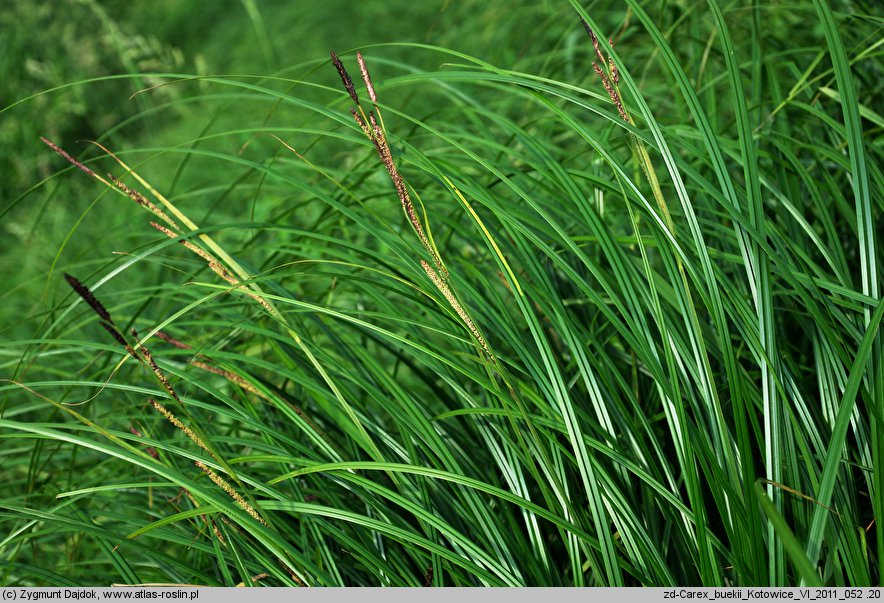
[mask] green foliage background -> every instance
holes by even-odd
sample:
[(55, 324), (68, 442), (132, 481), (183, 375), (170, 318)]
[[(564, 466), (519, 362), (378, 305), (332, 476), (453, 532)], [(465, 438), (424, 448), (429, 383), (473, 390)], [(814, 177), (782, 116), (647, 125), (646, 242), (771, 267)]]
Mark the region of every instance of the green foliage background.
[[(884, 562), (882, 438), (884, 375), (881, 346), (882, 103), (881, 8), (876, 2), (401, 2), (217, 2), (60, 0), (8, 3), (0, 13), (0, 275), (0, 484), (0, 583), (22, 585), (166, 582), (223, 585), (689, 585), (878, 584)], [(147, 192), (92, 140), (112, 151), (202, 228), (188, 240), (209, 235), (280, 315), (222, 282), (201, 259), (150, 227), (146, 210), (70, 166), (39, 141), (45, 135), (102, 175), (108, 172)], [(327, 57), (335, 49), (358, 82), (355, 49), (368, 59), (394, 157), (451, 279), (440, 287), (420, 266), (433, 259), (420, 244), (377, 155), (348, 112), (351, 103)], [(91, 286), (132, 344), (147, 345), (183, 402), (177, 405), (154, 372), (131, 360), (66, 285), (64, 272)], [(592, 66), (597, 58), (578, 16), (588, 17), (621, 74), (620, 92), (633, 123), (623, 122)], [(193, 462), (211, 465), (267, 522), (258, 523)], [(207, 444), (203, 450), (149, 406), (159, 399)], [(159, 329), (192, 347), (178, 349), (155, 336)]]

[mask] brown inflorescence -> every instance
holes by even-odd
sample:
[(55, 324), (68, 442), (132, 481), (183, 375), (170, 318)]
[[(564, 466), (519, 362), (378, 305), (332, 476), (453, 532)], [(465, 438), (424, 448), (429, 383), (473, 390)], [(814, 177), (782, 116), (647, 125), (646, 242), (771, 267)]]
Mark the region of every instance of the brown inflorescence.
[[(431, 256), (438, 271), (444, 278), (448, 279), (448, 273), (430, 242), (419, 219), (404, 179), (396, 167), (384, 129), (378, 122), (374, 112), (370, 110), (367, 115), (369, 123), (364, 120), (365, 114), (354, 92), (351, 92), (352, 80), (338, 57), (332, 52), (332, 59), (348, 92), (357, 103), (357, 107), (350, 109), (352, 115), (362, 131), (373, 144), (390, 177), (405, 212), (421, 243)], [(361, 52), (357, 52), (357, 58), (364, 84), (373, 103), (377, 103), (377, 96), (364, 58)]]
[(139, 358), (115, 324), (106, 308), (97, 299), (89, 288), (84, 285), (72, 275), (64, 274), (64, 278), (74, 290), (91, 308), (100, 318), (99, 322), (100, 326), (104, 329), (132, 356), (137, 359)]
[[(206, 261), (210, 269), (227, 282), (235, 287), (239, 288), (243, 286), (243, 282), (234, 277), (218, 260), (207, 251), (185, 239), (180, 235), (161, 225), (154, 222), (149, 222), (152, 226), (170, 238), (177, 239), (181, 244)], [(262, 306), (266, 311), (272, 315), (277, 314), (268, 301), (251, 291), (245, 290), (246, 295), (247, 295)]]
[(185, 343), (179, 341), (175, 339), (169, 335), (161, 331), (156, 331), (155, 335), (159, 338), (177, 348), (187, 350), (193, 347)]
[(113, 323), (111, 316), (104, 306), (97, 300), (92, 292), (72, 275), (65, 273), (63, 276), (68, 283), (81, 298), (104, 320), (110, 323)]
[(377, 99), (371, 78), (367, 68), (367, 65), (361, 52), (357, 51), (356, 55), (363, 81), (365, 85), (370, 98), (373, 103), (377, 104)]
[(131, 346), (125, 339), (122, 334), (117, 328), (115, 324), (103, 321), (100, 321), (100, 326), (106, 330), (114, 339), (118, 343), (125, 349), (128, 354), (134, 358), (139, 359), (138, 355)]
[(41, 136), (41, 141), (48, 146), (59, 155), (67, 161), (87, 174), (93, 177), (98, 177), (96, 173), (74, 158), (60, 147), (46, 138)]
[(596, 73), (600, 78), (605, 89), (609, 96), (609, 97), (617, 109), (620, 116), (623, 120), (629, 122), (629, 118), (625, 111), (619, 94), (614, 87), (607, 75), (597, 63), (593, 62), (593, 67)]
[(215, 257), (198, 246), (183, 238), (178, 234), (163, 226), (154, 222), (149, 222), (152, 226), (170, 238), (176, 239), (185, 247), (206, 261), (209, 266), (216, 274), (229, 283), (233, 285), (238, 285), (241, 283), (234, 277), (227, 270)]
[[(222, 369), (213, 365), (210, 360), (201, 354), (197, 354), (194, 359), (190, 361), (190, 365), (223, 377), (236, 384), (242, 388), (263, 398), (267, 397), (243, 377), (230, 371)], [(186, 350), (192, 350), (192, 346), (179, 341), (167, 334), (158, 330), (155, 334), (160, 339), (179, 349)], [(203, 360), (197, 360), (198, 357)]]
[(401, 203), (423, 246), (430, 249), (430, 245), (416, 212), (405, 182), (395, 165), (384, 133), (375, 120), (374, 115), (370, 114), (376, 149), (390, 176), (396, 190)]
[[(620, 78), (619, 72), (611, 56), (608, 56), (608, 65), (611, 75), (611, 77), (615, 85), (619, 85)], [(613, 39), (609, 38), (608, 41), (610, 46), (613, 48), (614, 44)]]
[(244, 378), (237, 374), (232, 372), (197, 360), (190, 361), (190, 365), (223, 377), (247, 391), (264, 398), (264, 394), (256, 388)]
[(345, 88), (353, 101), (358, 105), (360, 104), (352, 79), (344, 67), (342, 63), (334, 51), (330, 51), (332, 61), (341, 78)]
[(599, 60), (603, 63), (605, 63), (605, 59), (603, 53), (601, 52), (597, 37), (596, 35), (587, 22), (581, 18), (581, 20), (586, 30), (590, 37), (596, 54)]
[(350, 110), (355, 120), (360, 127), (367, 138), (372, 139), (372, 135), (371, 131), (355, 107), (351, 107)]
[(177, 230), (181, 230), (176, 222), (158, 207), (144, 196), (143, 194), (127, 185), (112, 175), (108, 174), (110, 181), (134, 201), (140, 205), (146, 208), (159, 218)]
[[(599, 77), (610, 99), (617, 109), (619, 115), (625, 121), (631, 123), (629, 116), (624, 109), (621, 96), (616, 86), (619, 85), (620, 75), (611, 55), (606, 59), (601, 51), (597, 36), (587, 22), (581, 16), (581, 21), (591, 39), (596, 55), (600, 61), (597, 64), (594, 60), (592, 64), (595, 72)], [(605, 71), (603, 66), (607, 66), (610, 72), (610, 76)], [(609, 39), (609, 44), (613, 45), (613, 41)]]

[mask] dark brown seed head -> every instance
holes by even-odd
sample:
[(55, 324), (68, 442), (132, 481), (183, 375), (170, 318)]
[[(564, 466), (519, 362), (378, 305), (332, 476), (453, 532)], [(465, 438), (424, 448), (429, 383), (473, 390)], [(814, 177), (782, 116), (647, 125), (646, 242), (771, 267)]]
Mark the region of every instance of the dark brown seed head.
[(97, 175), (90, 169), (80, 162), (75, 159), (56, 144), (44, 137), (40, 137), (41, 141), (67, 161), (83, 171), (87, 174), (93, 177)]
[(134, 358), (138, 359), (138, 356), (116, 327), (112, 323), (101, 321), (100, 326), (106, 330), (114, 339), (118, 343)]
[(73, 289), (102, 319), (110, 323), (113, 322), (109, 313), (103, 305), (97, 300), (92, 292), (84, 285), (71, 275), (65, 273), (64, 278)]
[(330, 51), (331, 59), (340, 76), (345, 88), (350, 96), (357, 105), (359, 104), (359, 99), (356, 93), (354, 85), (350, 76), (344, 67), (342, 63), (334, 51)]
[(584, 27), (591, 39), (596, 54), (600, 61), (604, 64), (605, 60), (604, 56), (601, 51), (599, 45), (596, 35), (587, 22), (581, 17), (581, 21)]
[(581, 16), (580, 15), (580, 20), (586, 31), (590, 37), (594, 37), (594, 33), (589, 25), (585, 19)]

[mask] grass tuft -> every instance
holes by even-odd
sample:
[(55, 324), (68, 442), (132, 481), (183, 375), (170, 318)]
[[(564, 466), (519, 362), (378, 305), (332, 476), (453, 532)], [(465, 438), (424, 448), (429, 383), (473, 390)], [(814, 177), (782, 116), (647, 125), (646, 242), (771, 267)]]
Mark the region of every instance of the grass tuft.
[[(151, 583), (239, 586), (747, 586), (880, 584), (884, 562), (882, 440), (884, 365), (881, 344), (882, 123), (874, 101), (884, 93), (878, 17), (862, 2), (848, 2), (835, 13), (823, 0), (780, 5), (618, 2), (520, 3), (451, 3), (442, 14), (414, 5), (397, 20), (371, 18), (362, 4), (320, 20), (323, 8), (298, 8), (338, 32), (315, 43), (353, 49), (323, 60), (323, 46), (292, 54), (286, 7), (248, 5), (248, 26), (262, 40), (250, 63), (209, 67), (186, 58), (165, 70), (135, 61), (127, 50), (120, 74), (86, 74), (24, 93), (0, 113), (19, 126), (50, 108), (62, 119), (69, 103), (108, 120), (80, 133), (75, 123), (44, 129), (43, 151), (10, 182), (28, 181), (0, 211), (4, 275), (0, 397), (0, 582), (12, 585)], [(374, 22), (399, 40), (362, 39)], [(199, 40), (209, 46), (228, 17)], [(110, 15), (101, 20), (129, 48)], [(346, 70), (352, 54), (360, 72), (355, 81)]]

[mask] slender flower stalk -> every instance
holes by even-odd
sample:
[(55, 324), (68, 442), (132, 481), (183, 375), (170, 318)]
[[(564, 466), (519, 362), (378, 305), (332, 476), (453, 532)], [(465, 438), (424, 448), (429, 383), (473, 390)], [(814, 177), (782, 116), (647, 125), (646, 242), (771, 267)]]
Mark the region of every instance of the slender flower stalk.
[[(357, 106), (351, 107), (350, 111), (359, 127), (374, 146), (390, 177), (405, 212), (422, 245), (430, 255), (442, 279), (448, 279), (448, 272), (430, 241), (417, 214), (404, 179), (396, 166), (393, 158), (379, 111), (369, 110), (367, 114), (362, 107), (353, 87), (352, 79), (336, 54), (332, 51), (332, 61), (339, 73), (346, 89)], [(357, 52), (357, 60), (359, 64), (361, 75), (369, 96), (376, 109), (377, 97), (366, 62), (361, 52)]]
[[(210, 360), (201, 354), (196, 354), (194, 358), (188, 362), (193, 366), (214, 374), (221, 376), (242, 388), (266, 400), (266, 396), (243, 377), (233, 372), (218, 367), (212, 364)], [(154, 335), (177, 348), (184, 350), (193, 350), (192, 346), (179, 341), (161, 331), (157, 331)]]
[(246, 289), (243, 282), (232, 275), (213, 255), (169, 229), (155, 222), (149, 222), (152, 226), (170, 238), (176, 239), (185, 247), (207, 262), (208, 267), (221, 278), (238, 289), (242, 288), (246, 295), (264, 307), (270, 314), (274, 315), (274, 310), (266, 300), (250, 290)]
[[(618, 86), (620, 79), (620, 74), (610, 55), (606, 61), (598, 44), (598, 39), (588, 23), (581, 16), (581, 21), (591, 39), (597, 56), (601, 64), (593, 62), (594, 71), (599, 77), (609, 97), (616, 108), (621, 119), (631, 125), (635, 125), (634, 120), (625, 108)], [(648, 152), (645, 146), (635, 135), (630, 132), (629, 137), (630, 146), (638, 163), (645, 175), (651, 187), (656, 202), (662, 213), (664, 221), (670, 231), (674, 232), (674, 224), (660, 186)], [(606, 65), (611, 73), (606, 73), (602, 65)]]
[[(144, 344), (140, 345), (137, 352), (128, 342), (111, 318), (110, 314), (101, 302), (97, 300), (92, 291), (73, 276), (65, 274), (65, 279), (75, 291), (93, 310), (100, 318), (100, 324), (132, 357), (148, 367), (158, 380), (171, 398), (183, 406), (182, 402), (168, 378), (159, 366), (148, 348)], [(150, 403), (172, 423), (186, 434), (189, 438), (215, 458), (214, 454), (198, 435), (180, 421), (170, 411), (151, 398)], [(133, 328), (130, 333), (137, 339), (139, 334)]]

